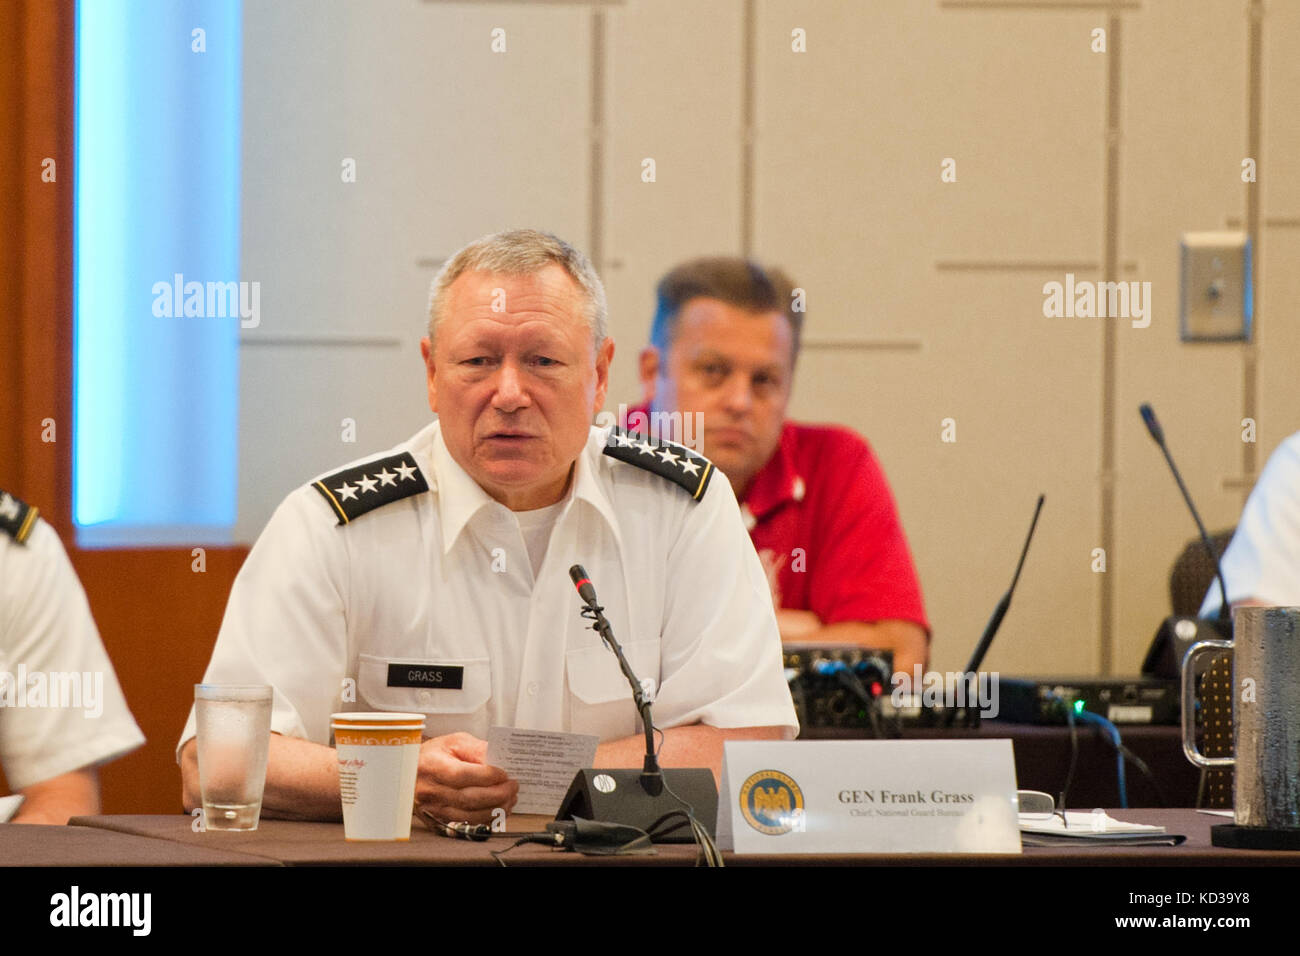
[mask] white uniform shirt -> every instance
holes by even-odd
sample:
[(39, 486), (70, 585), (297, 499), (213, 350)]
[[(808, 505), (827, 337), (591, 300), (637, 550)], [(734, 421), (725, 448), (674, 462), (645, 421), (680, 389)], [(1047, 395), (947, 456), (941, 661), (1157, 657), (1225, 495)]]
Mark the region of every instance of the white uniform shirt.
[(105, 763), (140, 747), (145, 741), (129, 710), (90, 613), (84, 591), (54, 529), (38, 518), (24, 545), (0, 531), (0, 757), (9, 786), (17, 790), (84, 767)]
[[(637, 677), (654, 680), (654, 722), (663, 728), (699, 722), (722, 728), (781, 725), (791, 737), (799, 729), (782, 668), (779, 636), (765, 578), (725, 476), (713, 479), (699, 501), (668, 479), (602, 454), (608, 431), (592, 428), (536, 578), (515, 515), (490, 497), (450, 456), (436, 421), (390, 453), (411, 452), (431, 490), (384, 505), (340, 527), (328, 502), (309, 485), (292, 492), (275, 512), (235, 581), (205, 683), (268, 683), (276, 688), (272, 730), (328, 745), (332, 710), (387, 710), (426, 713), (426, 737), (463, 730), (483, 739), (494, 725), (596, 734), (604, 741), (637, 733), (640, 721), (616, 658), (579, 614), (581, 604), (568, 574), (570, 565), (582, 563)], [(394, 671), (462, 668), (460, 689), (389, 686)], [(195, 734), (192, 712), (178, 747)]]
[[(1236, 532), (1221, 561), (1229, 603), (1252, 597), (1275, 606), (1300, 606), (1300, 433), (1295, 433), (1282, 442), (1269, 459), (1247, 501)], [(1199, 616), (1216, 617), (1221, 604), (1219, 585), (1216, 577), (1208, 590)]]

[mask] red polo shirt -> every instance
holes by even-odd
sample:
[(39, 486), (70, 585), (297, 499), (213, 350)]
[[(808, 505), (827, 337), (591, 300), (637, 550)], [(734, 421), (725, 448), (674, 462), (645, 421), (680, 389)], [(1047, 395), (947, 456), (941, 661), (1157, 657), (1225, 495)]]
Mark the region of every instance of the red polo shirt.
[[(752, 538), (771, 580), (775, 572), (780, 608), (812, 611), (826, 625), (848, 621), (907, 620), (929, 631), (919, 583), (890, 488), (881, 468), (866, 442), (852, 430), (837, 426), (803, 425), (786, 421), (775, 453), (754, 478), (741, 505)], [(647, 412), (643, 405), (628, 412)]]

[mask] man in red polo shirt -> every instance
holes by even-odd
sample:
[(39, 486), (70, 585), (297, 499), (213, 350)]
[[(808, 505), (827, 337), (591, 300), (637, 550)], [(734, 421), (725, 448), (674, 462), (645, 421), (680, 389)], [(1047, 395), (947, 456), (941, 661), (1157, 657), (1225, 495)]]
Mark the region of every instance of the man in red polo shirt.
[(851, 644), (893, 651), (895, 670), (911, 674), (914, 666), (928, 663), (928, 627), (918, 580), (888, 482), (866, 442), (849, 428), (795, 424), (785, 420), (804, 312), (794, 310), (797, 293), (787, 276), (739, 258), (701, 258), (677, 266), (660, 281), (651, 343), (639, 357), (645, 404), (628, 412), (625, 427), (691, 445), (710, 458), (730, 479), (755, 546), (767, 570), (783, 640)]

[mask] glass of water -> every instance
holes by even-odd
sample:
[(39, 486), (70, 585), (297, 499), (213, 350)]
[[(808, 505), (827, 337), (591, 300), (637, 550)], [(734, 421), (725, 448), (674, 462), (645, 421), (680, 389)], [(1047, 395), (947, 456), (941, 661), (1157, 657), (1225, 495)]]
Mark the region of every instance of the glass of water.
[(195, 685), (198, 763), (204, 827), (209, 830), (257, 830), (265, 784), (273, 695), (273, 688), (268, 685), (200, 685)]

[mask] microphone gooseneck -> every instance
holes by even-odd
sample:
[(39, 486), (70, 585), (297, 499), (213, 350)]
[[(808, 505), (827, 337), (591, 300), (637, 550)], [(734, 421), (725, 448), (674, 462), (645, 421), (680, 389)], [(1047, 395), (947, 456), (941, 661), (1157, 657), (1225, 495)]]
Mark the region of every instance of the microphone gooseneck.
[(1007, 612), (1027, 555), (1045, 499), (1045, 494), (1039, 494), (1033, 516), (1011, 584), (998, 603), (968, 663), (966, 670), (967, 675), (974, 675), (978, 670)]
[(1220, 560), (1214, 549), (1206, 529), (1166, 445), (1163, 431), (1150, 404), (1144, 402), (1139, 408), (1140, 414), (1151, 436), (1162, 452), (1196, 524), (1202, 544), (1214, 565), (1221, 595), (1221, 602), (1218, 618), (1221, 623), (1231, 619), (1225, 579), (1223, 574)]

